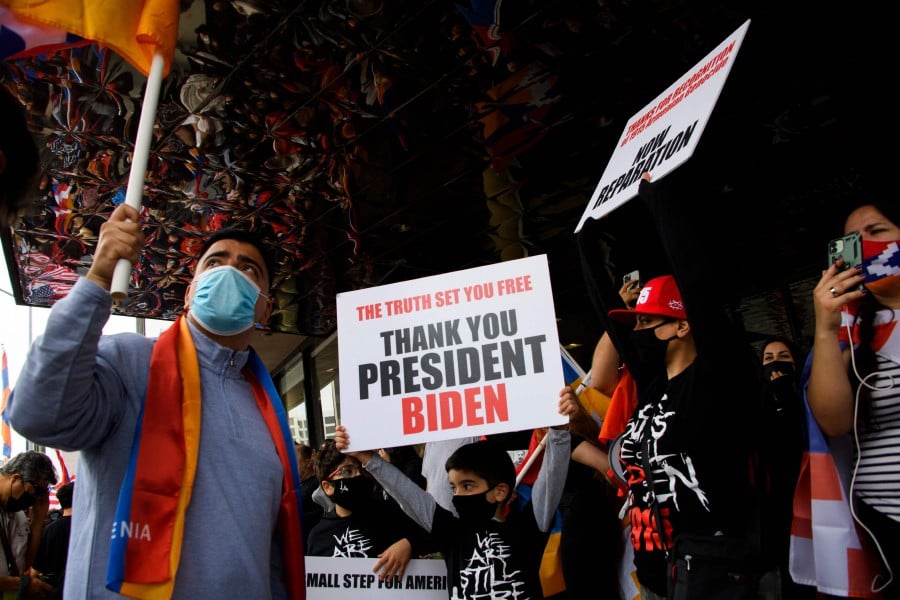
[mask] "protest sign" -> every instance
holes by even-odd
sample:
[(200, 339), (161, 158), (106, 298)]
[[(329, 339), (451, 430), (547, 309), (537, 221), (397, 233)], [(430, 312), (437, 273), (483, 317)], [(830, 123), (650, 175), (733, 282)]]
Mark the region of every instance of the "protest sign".
[(745, 23), (674, 83), (634, 115), (627, 123), (610, 160), (575, 230), (579, 232), (588, 218), (598, 219), (637, 195), (639, 182), (643, 172), (650, 172), (654, 180), (658, 180), (688, 160), (693, 153), (718, 99), (749, 25), (748, 19)]
[(541, 255), (337, 295), (340, 380), (340, 421), (348, 428), (352, 450), (363, 450), (558, 425), (567, 421), (557, 413), (558, 393), (564, 384), (547, 257)]
[(402, 577), (381, 580), (373, 570), (378, 558), (356, 558), (307, 556), (305, 560), (306, 568), (306, 600), (357, 600), (361, 598), (392, 600), (444, 600), (448, 599), (446, 568), (444, 561), (436, 559), (416, 559), (410, 560)]

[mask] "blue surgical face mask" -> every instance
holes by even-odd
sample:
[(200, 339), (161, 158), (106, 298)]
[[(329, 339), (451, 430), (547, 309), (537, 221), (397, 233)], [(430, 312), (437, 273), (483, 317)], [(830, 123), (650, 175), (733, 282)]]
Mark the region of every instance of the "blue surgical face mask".
[(205, 329), (213, 334), (227, 336), (239, 334), (253, 327), (255, 323), (255, 311), (257, 300), (261, 294), (260, 289), (251, 279), (232, 266), (219, 266), (203, 272), (194, 282), (194, 292), (189, 311), (193, 318)]

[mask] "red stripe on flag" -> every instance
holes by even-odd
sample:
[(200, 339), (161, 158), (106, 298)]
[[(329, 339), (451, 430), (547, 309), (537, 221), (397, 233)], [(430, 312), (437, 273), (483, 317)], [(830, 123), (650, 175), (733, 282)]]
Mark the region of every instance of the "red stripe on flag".
[(11, 429), (6, 412), (7, 403), (10, 391), (8, 372), (7, 354), (4, 347), (2, 350), (2, 401), (0, 401), (0, 438), (2, 438), (2, 453), (5, 458), (11, 458)]
[(825, 500), (844, 501), (842, 487), (837, 468), (831, 455), (815, 453), (809, 453), (810, 467), (813, 472), (817, 473), (817, 477), (811, 479), (811, 496), (813, 500)]
[(59, 449), (55, 450), (58, 462), (60, 466), (61, 472), (61, 481), (60, 485), (64, 484), (69, 483), (70, 479), (66, 464)]
[(45, 29), (57, 29), (110, 48), (144, 74), (148, 76), (154, 53), (160, 53), (164, 60), (164, 75), (168, 74), (174, 56), (179, 24), (180, 6), (178, 0), (130, 0), (126, 2), (111, 2), (107, 0), (40, 0), (4, 0), (3, 4), (21, 20)]
[(793, 518), (791, 524), (791, 535), (797, 537), (811, 539), (813, 534), (812, 529), (812, 519), (811, 500), (809, 496), (810, 486), (810, 466), (809, 453), (804, 453), (799, 476), (793, 500)]
[[(847, 548), (847, 559), (849, 586), (851, 598), (854, 594), (854, 591), (858, 591), (860, 597), (869, 597), (876, 598), (880, 596), (871, 591), (873, 579), (879, 574), (879, 568), (878, 561), (874, 559), (874, 554), (871, 549), (863, 548)], [(867, 538), (862, 544), (868, 544)]]

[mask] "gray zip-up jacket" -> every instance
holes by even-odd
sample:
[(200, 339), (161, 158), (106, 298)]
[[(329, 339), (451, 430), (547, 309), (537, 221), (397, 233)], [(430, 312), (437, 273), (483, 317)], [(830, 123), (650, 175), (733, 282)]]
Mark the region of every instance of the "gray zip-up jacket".
[[(111, 296), (106, 290), (83, 278), (52, 309), (44, 334), (33, 343), (8, 405), (9, 422), (16, 431), (35, 443), (68, 451), (80, 451), (76, 469), (77, 489), (74, 496), (71, 541), (66, 576), (65, 599), (122, 598), (105, 588), (110, 539), (119, 491), (125, 474), (148, 379), (151, 354), (155, 340), (131, 333), (100, 336), (111, 310)], [(248, 383), (240, 373), (250, 353), (222, 347), (191, 325), (190, 329), (197, 351), (201, 377), (202, 400), (199, 456), (191, 503), (186, 513), (183, 545), (173, 599), (219, 598), (284, 598), (285, 591), (281, 575), (281, 555), (275, 533), (283, 475), (279, 458)]]

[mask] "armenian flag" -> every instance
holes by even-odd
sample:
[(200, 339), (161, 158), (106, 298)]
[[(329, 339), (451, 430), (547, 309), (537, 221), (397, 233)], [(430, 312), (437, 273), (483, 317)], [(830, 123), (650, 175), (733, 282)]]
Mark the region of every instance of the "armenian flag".
[(0, 419), (2, 419), (2, 424), (0, 424), (0, 435), (3, 444), (2, 453), (5, 459), (11, 458), (11, 429), (6, 410), (8, 398), (10, 394), (10, 390), (8, 372), (7, 355), (4, 347), (2, 350), (2, 401), (0, 401)]
[(153, 56), (159, 52), (164, 61), (163, 75), (168, 74), (173, 60), (178, 33), (180, 9), (178, 0), (65, 0), (0, 0), (0, 35), (3, 51), (13, 53), (0, 55), (4, 59), (57, 50), (72, 44), (83, 44), (85, 40), (109, 47), (142, 73), (148, 76)]

